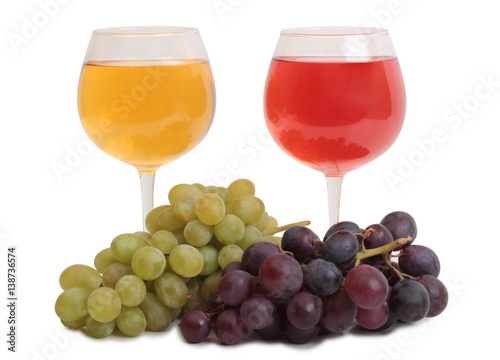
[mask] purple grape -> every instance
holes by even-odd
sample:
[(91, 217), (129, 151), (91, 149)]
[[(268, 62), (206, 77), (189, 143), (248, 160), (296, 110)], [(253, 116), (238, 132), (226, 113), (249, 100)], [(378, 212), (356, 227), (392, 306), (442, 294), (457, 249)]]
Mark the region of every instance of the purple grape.
[(423, 319), (428, 313), (430, 306), (430, 300), (429, 295), (425, 287), (414, 279), (404, 279), (395, 284), (391, 292), (389, 299), (389, 308), (399, 320), (409, 323)]
[(375, 332), (379, 332), (384, 331), (392, 327), (398, 320), (396, 316), (389, 310), (389, 313), (387, 321), (380, 327), (371, 331)]
[(320, 259), (314, 259), (306, 265), (303, 269), (304, 280), (307, 286), (311, 291), (320, 296), (332, 294), (338, 290), (342, 281), (342, 273), (333, 263)]
[(388, 214), (381, 220), (380, 224), (384, 225), (390, 232), (394, 240), (401, 238), (405, 238), (409, 236), (413, 239), (406, 244), (394, 250), (398, 251), (410, 245), (415, 239), (417, 235), (417, 226), (415, 221), (413, 217), (409, 214), (405, 212), (401, 211), (396, 211)]
[(448, 292), (444, 284), (438, 279), (431, 275), (426, 274), (419, 276), (416, 280), (425, 287), (429, 295), (430, 301), (430, 307), (426, 317), (433, 317), (438, 315), (443, 312), (447, 305), (448, 301)]
[[(386, 273), (385, 274), (387, 279), (390, 286), (394, 286), (400, 279), (397, 273), (391, 270), (390, 270)], [(391, 262), (391, 265), (399, 271), (401, 271), (401, 270), (398, 263), (394, 262)]]
[(368, 237), (365, 237), (364, 244), (367, 249), (373, 249), (393, 242), (393, 238), (390, 232), (384, 225), (378, 224), (373, 224), (366, 228), (367, 231), (371, 229), (373, 230)]
[(198, 310), (193, 310), (195, 311), (188, 312), (184, 315), (179, 325), (182, 336), (190, 343), (198, 343), (202, 342), (207, 338), (211, 331), (211, 323), (206, 314), (202, 311)]
[(340, 268), (344, 267), (354, 260), (359, 250), (359, 243), (357, 237), (348, 231), (341, 230), (334, 233), (320, 246), (320, 253), (322, 258), (333, 263)]
[[(206, 313), (210, 313), (215, 310), (217, 309), (224, 304), (219, 295), (218, 292), (211, 294), (204, 303), (203, 308), (204, 312)], [(217, 313), (213, 313), (211, 314), (210, 315), (210, 319), (212, 323), (214, 323), (218, 314)]]
[(321, 299), (317, 296), (305, 291), (300, 291), (291, 298), (286, 308), (287, 319), (294, 327), (303, 330), (312, 328), (318, 324), (323, 314), (323, 305)]
[(303, 344), (307, 343), (316, 338), (321, 328), (317, 325), (311, 328), (305, 329), (299, 329), (293, 326), (289, 321), (285, 321), (284, 332), (286, 337), (292, 342), (296, 344)]
[[(387, 319), (385, 323), (379, 327), (374, 329), (369, 329), (374, 332), (379, 332), (384, 331), (392, 327), (398, 320), (396, 316), (390, 311), (389, 306), (388, 308), (388, 315)], [(392, 287), (390, 287), (389, 290), (389, 294), (387, 298), (386, 302), (383, 303), (388, 306), (391, 292), (392, 291)]]
[(225, 310), (218, 316), (214, 326), (215, 333), (217, 338), (221, 344), (226, 345), (231, 345), (236, 344), (240, 342), (246, 338), (250, 334), (250, 330), (243, 322), (240, 316), (238, 308), (229, 308)]
[[(397, 273), (387, 266), (386, 261), (377, 257), (367, 258), (362, 260), (360, 263), (370, 265), (378, 269), (386, 278), (390, 286), (394, 285), (394, 284), (400, 280), (400, 279)], [(395, 262), (391, 262), (391, 265), (400, 271), (399, 264)]]
[(227, 304), (233, 306), (240, 305), (246, 299), (254, 293), (256, 285), (253, 276), (242, 270), (233, 270), (222, 277), (218, 285), (218, 293), (222, 301)]
[[(372, 230), (368, 236), (364, 239), (365, 248), (370, 249), (374, 249), (388, 244), (393, 242), (392, 236), (385, 226), (380, 224), (372, 224), (365, 230)], [(380, 262), (385, 263), (384, 257), (381, 255), (377, 255), (367, 260), (374, 262)], [(391, 252), (387, 253), (390, 254)]]
[(366, 309), (373, 309), (382, 305), (388, 296), (389, 290), (389, 285), (384, 275), (376, 268), (366, 264), (362, 264), (349, 271), (345, 279), (345, 289), (352, 300), (358, 307)]
[(276, 244), (266, 241), (261, 241), (251, 245), (244, 251), (241, 262), (243, 270), (257, 277), (259, 272), (260, 267), (264, 261), (266, 259), (270, 256), (281, 252), (280, 248)]
[(260, 294), (255, 294), (245, 300), (241, 305), (240, 310), (240, 315), (242, 320), (249, 328), (256, 329), (262, 329), (268, 326), (273, 322), (274, 314), (276, 312), (276, 308), (274, 304), (267, 296)]
[(268, 295), (267, 291), (263, 288), (259, 282), (257, 282), (257, 284), (254, 294), (262, 294), (267, 296)]
[(373, 256), (371, 257), (365, 258), (361, 260), (361, 264), (366, 264), (376, 268), (382, 271), (384, 274), (385, 275), (384, 269), (387, 265), (384, 259), (382, 258), (378, 258), (377, 256)]
[(241, 262), (237, 262), (235, 261), (226, 265), (226, 266), (222, 271), (222, 276), (223, 276), (229, 272), (233, 271), (234, 270), (244, 270)]
[[(286, 313), (286, 307), (288, 304), (290, 300), (290, 297), (280, 298), (271, 296), (270, 298), (272, 302), (276, 305), (278, 311), (285, 313)], [(267, 291), (266, 294), (267, 296)]]
[(343, 221), (335, 224), (330, 227), (324, 237), (323, 241), (325, 241), (332, 235), (336, 232), (339, 231), (344, 230), (349, 232), (353, 234), (361, 234), (361, 230), (359, 226), (355, 223), (350, 221)]
[(356, 262), (355, 258), (354, 260), (350, 262), (350, 263), (346, 265), (341, 268), (342, 276), (345, 277), (350, 270), (353, 269)]
[(323, 316), (321, 320), (321, 325), (327, 330), (335, 333), (344, 331), (350, 328), (354, 322), (358, 309), (348, 295), (344, 288), (340, 288), (338, 291), (331, 295), (322, 297), (322, 299), (324, 310)]
[(318, 244), (321, 243), (318, 236), (313, 231), (306, 227), (302, 226), (293, 226), (286, 230), (282, 237), (281, 246), (284, 251), (292, 252), (297, 261), (301, 262), (308, 258), (313, 258), (318, 248)]
[(356, 316), (356, 320), (360, 326), (366, 329), (371, 330), (377, 329), (383, 326), (387, 321), (389, 317), (389, 308), (387, 302), (384, 302), (382, 305), (374, 309), (367, 309), (359, 308)]
[(271, 324), (266, 327), (262, 329), (255, 329), (254, 331), (257, 335), (263, 339), (267, 340), (274, 339), (280, 336), (284, 333), (284, 327), (285, 315), (281, 312), (275, 311)]
[(266, 259), (262, 264), (259, 271), (259, 277), (260, 283), (264, 290), (271, 296), (275, 298), (285, 298), (293, 296), (296, 293), (302, 288), (303, 278), (303, 273), (301, 265), (292, 257), (283, 253), (275, 254)]
[(437, 278), (440, 272), (440, 262), (435, 252), (426, 246), (418, 245), (411, 245), (402, 250), (398, 259), (399, 265), (402, 272), (415, 277), (426, 274), (431, 275)]

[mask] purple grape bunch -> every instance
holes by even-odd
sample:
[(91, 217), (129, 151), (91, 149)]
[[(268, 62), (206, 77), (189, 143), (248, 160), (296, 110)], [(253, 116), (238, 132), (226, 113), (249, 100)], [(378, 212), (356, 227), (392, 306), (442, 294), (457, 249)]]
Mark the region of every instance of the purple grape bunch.
[(387, 331), (397, 322), (412, 323), (427, 317), (435, 317), (445, 310), (448, 300), (448, 293), (445, 286), (438, 278), (440, 271), (440, 262), (435, 252), (426, 246), (413, 244), (417, 234), (416, 223), (412, 216), (402, 211), (396, 211), (387, 215), (378, 223), (362, 229), (354, 222), (344, 221), (331, 226), (322, 241), (310, 228), (302, 226), (291, 226), (283, 234), (281, 248), (273, 243), (264, 241), (253, 244), (244, 251), (241, 262), (232, 263), (226, 267), (218, 285), (218, 292), (211, 294), (204, 304), (185, 314), (179, 324), (182, 335), (190, 343), (203, 342), (212, 332), (220, 343), (226, 345), (237, 344), (252, 336), (266, 340), (282, 338), (297, 344), (307, 343), (324, 334), (345, 332), (356, 325), (369, 331)]

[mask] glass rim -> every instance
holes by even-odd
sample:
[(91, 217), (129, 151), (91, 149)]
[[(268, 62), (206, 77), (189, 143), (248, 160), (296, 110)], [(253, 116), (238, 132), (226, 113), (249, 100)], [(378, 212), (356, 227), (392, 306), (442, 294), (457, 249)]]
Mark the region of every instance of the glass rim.
[(96, 29), (92, 31), (92, 35), (113, 36), (169, 36), (187, 34), (199, 34), (199, 29), (191, 27), (175, 26), (126, 26), (124, 27), (112, 27)]
[(388, 29), (369, 27), (347, 26), (315, 26), (313, 27), (304, 27), (292, 28), (281, 30), (280, 34), (284, 36), (305, 37), (337, 37), (360, 36), (374, 36), (385, 35), (389, 33)]

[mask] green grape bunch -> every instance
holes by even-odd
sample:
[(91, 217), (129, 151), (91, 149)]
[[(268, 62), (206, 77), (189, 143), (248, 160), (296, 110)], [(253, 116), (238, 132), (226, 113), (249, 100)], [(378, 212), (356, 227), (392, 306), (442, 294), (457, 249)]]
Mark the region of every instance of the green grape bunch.
[(168, 194), (168, 204), (156, 207), (146, 216), (145, 223), (147, 231), (120, 234), (113, 239), (107, 247), (98, 252), (94, 259), (94, 267), (79, 264), (69, 266), (61, 273), (59, 281), (63, 291), (56, 300), (55, 311), (64, 326), (73, 329), (82, 329), (95, 338), (103, 338), (115, 333), (134, 338), (145, 331), (160, 332), (168, 328), (170, 323), (192, 309), (194, 301), (202, 305), (216, 291), (224, 268), (231, 263), (241, 261), (244, 250), (256, 242), (269, 241), (281, 247), (281, 238), (272, 235), (285, 229), (278, 227), (277, 219), (268, 215), (263, 201), (255, 196), (255, 185), (248, 179), (237, 179), (227, 187), (207, 186), (200, 184), (178, 184), (171, 188)]

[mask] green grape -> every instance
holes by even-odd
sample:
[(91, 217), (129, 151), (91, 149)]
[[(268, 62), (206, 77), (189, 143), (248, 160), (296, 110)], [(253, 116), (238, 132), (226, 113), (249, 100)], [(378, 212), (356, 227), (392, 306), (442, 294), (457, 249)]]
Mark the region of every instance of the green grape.
[(197, 215), (196, 214), (196, 206), (197, 200), (190, 198), (184, 199), (177, 201), (174, 207), (174, 213), (177, 218), (183, 221), (188, 222), (192, 220), (196, 219)]
[(275, 244), (281, 248), (281, 237), (279, 237), (268, 235), (263, 235), (263, 241), (266, 241), (271, 242)]
[(200, 275), (209, 275), (214, 272), (219, 268), (218, 259), (218, 252), (215, 247), (208, 245), (204, 245), (206, 246), (199, 247), (198, 250), (201, 254), (203, 258), (204, 265), (202, 271), (201, 269)]
[(252, 224), (250, 225), (252, 225), (259, 229), (259, 231), (264, 232), (267, 227), (269, 223), (269, 216), (267, 212), (264, 212), (263, 216), (256, 222)]
[(172, 232), (176, 238), (178, 242), (178, 245), (184, 244), (188, 244), (184, 236), (184, 228), (177, 230)]
[(171, 311), (172, 321), (178, 319), (182, 312), (182, 308), (175, 308), (171, 309)]
[(196, 202), (203, 194), (202, 190), (197, 187), (193, 185), (187, 184), (178, 184), (171, 188), (168, 195), (168, 200), (173, 207), (178, 201), (185, 199), (194, 199)]
[(195, 302), (194, 303), (191, 299), (185, 305), (183, 309), (184, 313), (190, 312), (191, 311), (196, 310), (196, 308), (195, 301), (198, 304), (203, 304), (204, 300), (202, 296), (201, 295), (201, 288), (203, 281), (200, 277), (196, 277), (191, 279), (186, 283), (188, 290)]
[(169, 207), (169, 205), (164, 205), (157, 207), (150, 211), (147, 215), (145, 220), (145, 224), (147, 229), (149, 233), (153, 234), (158, 231), (162, 229), (161, 228), (158, 221), (158, 217), (161, 212), (165, 209)]
[(226, 265), (234, 261), (241, 261), (243, 253), (243, 251), (239, 246), (235, 245), (227, 245), (220, 250), (218, 256), (218, 261), (219, 265), (223, 270), (226, 266)]
[(167, 264), (166, 268), (165, 269), (164, 273), (171, 273), (180, 277), (186, 283), (191, 279), (188, 277), (184, 277), (178, 274), (173, 270), (169, 264), (169, 256), (165, 256)]
[(172, 320), (172, 313), (171, 309), (164, 305), (161, 301), (155, 294), (151, 293), (146, 293), (145, 299), (139, 306), (146, 318), (146, 330), (155, 332), (159, 332), (163, 331), (168, 328)]
[(173, 232), (165, 230), (160, 230), (153, 235), (151, 239), (152, 246), (158, 249), (164, 254), (169, 254), (173, 248), (178, 245), (178, 241)]
[(156, 248), (151, 246), (147, 246), (137, 250), (133, 256), (131, 264), (133, 272), (140, 278), (144, 280), (153, 280), (159, 277), (164, 271), (166, 266), (166, 261), (165, 256), (160, 250)]
[(167, 265), (165, 268), (165, 273), (168, 273), (176, 275), (182, 279), (186, 284), (191, 278), (185, 277), (178, 274), (172, 268), (169, 264), (168, 257), (169, 259), (169, 256), (165, 256), (165, 258), (167, 261)]
[(144, 299), (146, 295), (146, 285), (142, 279), (134, 275), (127, 275), (120, 278), (116, 284), (115, 290), (119, 297), (123, 306), (131, 307), (139, 305)]
[(218, 285), (221, 279), (222, 275), (222, 271), (220, 270), (211, 274), (203, 280), (200, 291), (203, 299), (208, 299), (209, 296), (214, 293), (218, 292)]
[(194, 246), (188, 245), (183, 244), (178, 246), (172, 250), (169, 256), (169, 263), (170, 267), (174, 270), (174, 272), (184, 277), (190, 278), (196, 276), (200, 273), (204, 266), (203, 262), (203, 258), (201, 254)]
[(184, 236), (186, 240), (190, 245), (198, 247), (208, 244), (211, 239), (213, 235), (213, 226), (204, 224), (199, 219), (195, 219), (186, 224), (184, 231)]
[(265, 207), (263, 202), (258, 198), (254, 196), (246, 195), (231, 201), (230, 206), (229, 204), (227, 214), (233, 214), (239, 217), (244, 223), (246, 225), (254, 223), (260, 220), (263, 215), (265, 211)]
[(163, 304), (170, 308), (179, 308), (185, 305), (187, 301), (188, 297), (188, 290), (186, 285), (184, 281), (178, 276), (174, 274), (170, 273), (163, 273), (159, 278), (155, 280), (155, 290), (156, 294)]
[(267, 225), (265, 230), (269, 230), (275, 228), (279, 226), (277, 221), (275, 217), (269, 216), (269, 221), (268, 225)]
[(207, 188), (207, 187), (202, 184), (198, 183), (193, 183), (195, 184), (191, 184), (196, 187), (202, 191), (202, 194), (205, 194), (209, 192)]
[(111, 320), (113, 321), (103, 323), (97, 321), (90, 316), (88, 316), (86, 320), (87, 331), (92, 337), (97, 338), (104, 338), (112, 334), (116, 326), (116, 320)]
[(254, 226), (248, 224), (245, 228), (245, 233), (243, 239), (239, 241), (236, 245), (238, 245), (241, 249), (245, 250), (251, 245), (257, 242), (259, 242), (263, 240), (263, 238), (262, 234), (259, 230), (259, 229)]
[(209, 245), (213, 246), (215, 248), (219, 251), (223, 248), (226, 244), (221, 243), (214, 235), (211, 240), (208, 244)]
[(116, 259), (123, 263), (130, 264), (133, 256), (136, 251), (140, 248), (148, 245), (146, 241), (140, 237), (136, 235), (126, 233), (128, 234), (121, 234), (114, 238), (111, 244), (111, 248)]
[(229, 214), (225, 215), (221, 222), (220, 222), (214, 226), (214, 233), (217, 239), (222, 243), (227, 245), (234, 244), (242, 239), (245, 233), (245, 225), (242, 220), (235, 215)]
[(231, 195), (231, 199), (234, 200), (242, 196), (250, 195), (253, 196), (255, 195), (255, 185), (250, 180), (244, 179), (240, 179), (233, 181), (228, 187), (228, 191), (229, 191)]
[(113, 250), (110, 248), (106, 248), (101, 251), (95, 256), (94, 261), (94, 265), (98, 272), (99, 271), (102, 275), (108, 266), (114, 263), (116, 263), (119, 261), (114, 257)]
[(57, 315), (62, 321), (71, 322), (78, 321), (84, 317), (88, 315), (87, 301), (89, 297), (93, 290), (88, 288), (77, 287), (73, 287), (65, 290), (61, 293), (56, 301), (55, 306), (55, 311)]
[(155, 280), (147, 280), (149, 281), (145, 281), (146, 288), (146, 292), (155, 294), (154, 284)]
[(59, 280), (60, 285), (63, 290), (75, 287), (82, 287), (86, 288), (93, 289), (100, 287), (102, 280), (101, 274), (96, 270), (90, 267), (85, 265), (72, 265), (66, 268), (61, 274)]
[(170, 206), (166, 208), (159, 214), (158, 218), (158, 222), (162, 230), (174, 231), (183, 228), (186, 224), (186, 222), (179, 219), (175, 216), (174, 210), (173, 206)]
[(86, 326), (86, 320), (88, 316), (84, 316), (84, 317), (76, 321), (67, 321), (61, 320), (61, 323), (66, 327), (70, 329), (76, 330)]
[(197, 202), (196, 205), (196, 214), (199, 220), (205, 224), (210, 225), (214, 225), (222, 220), (226, 212), (226, 207), (224, 202), (222, 198), (214, 194), (211, 193), (203, 195)]
[(214, 185), (208, 185), (210, 186), (206, 186), (206, 190), (207, 189), (209, 193), (211, 193), (218, 187)]
[(106, 287), (102, 287), (93, 291), (88, 298), (87, 305), (89, 314), (94, 319), (100, 322), (109, 322), (117, 318), (120, 312), (122, 306), (121, 301), (119, 296), (113, 289)]
[(125, 335), (130, 337), (134, 337), (140, 335), (146, 328), (146, 318), (144, 314), (139, 307), (123, 307), (119, 315), (116, 320), (116, 324), (119, 330)]
[(175, 271), (171, 268), (169, 259), (169, 255), (167, 255), (165, 256), (166, 262), (166, 267), (164, 271), (164, 273), (175, 273)]
[(201, 295), (201, 286), (203, 282), (203, 281), (200, 277), (197, 277), (190, 279), (186, 284), (189, 292), (198, 303), (201, 304), (203, 303), (203, 299)]
[(150, 233), (143, 231), (136, 231), (138, 232), (134, 232), (133, 234), (140, 237), (144, 240), (145, 240), (148, 245), (151, 245), (151, 239), (152, 235)]
[(231, 200), (231, 196), (230, 191), (223, 187), (217, 187), (210, 193), (212, 193), (219, 196), (224, 202), (227, 207), (230, 202)]
[(131, 266), (129, 264), (119, 263), (115, 263), (107, 267), (102, 276), (103, 280), (103, 285), (112, 289), (114, 289), (117, 282), (120, 278), (126, 275), (133, 275), (134, 273)]

